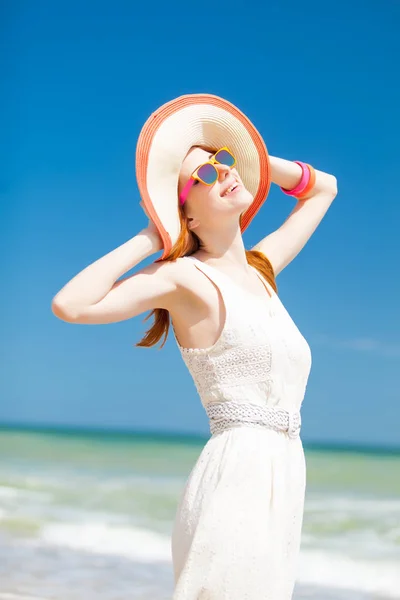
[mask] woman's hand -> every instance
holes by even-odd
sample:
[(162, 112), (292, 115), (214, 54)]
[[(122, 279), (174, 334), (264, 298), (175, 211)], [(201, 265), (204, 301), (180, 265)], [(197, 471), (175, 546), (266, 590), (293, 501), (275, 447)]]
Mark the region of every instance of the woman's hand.
[(150, 217), (145, 207), (143, 200), (141, 200), (140, 205), (145, 214), (148, 219), (148, 224), (146, 228), (141, 232), (146, 232), (154, 241), (156, 247), (155, 252), (163, 248), (163, 244), (162, 239), (156, 227)]

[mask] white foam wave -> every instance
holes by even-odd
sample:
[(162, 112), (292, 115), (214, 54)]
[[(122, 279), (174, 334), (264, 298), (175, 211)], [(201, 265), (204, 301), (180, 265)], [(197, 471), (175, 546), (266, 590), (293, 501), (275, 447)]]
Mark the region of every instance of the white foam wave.
[[(144, 562), (171, 562), (170, 537), (146, 529), (115, 526), (102, 522), (83, 524), (75, 524), (55, 523), (44, 526), (41, 535), (41, 541), (51, 545), (58, 545), (92, 553), (118, 555), (128, 559)], [(301, 583), (319, 585), (383, 595), (389, 598), (399, 598), (400, 580), (400, 573), (394, 561), (388, 560), (383, 561), (354, 558), (328, 551), (301, 549), (298, 578)]]
[(7, 499), (13, 499), (18, 496), (18, 491), (15, 489), (11, 487), (7, 486), (0, 486), (0, 498)]
[(375, 528), (363, 526), (346, 531), (339, 527), (335, 530), (331, 524), (331, 531), (322, 535), (317, 532), (303, 530), (302, 537), (302, 548), (306, 550), (315, 551), (325, 551), (354, 556), (368, 560), (395, 559), (400, 560), (400, 530), (392, 529), (382, 523), (380, 532)]
[(50, 502), (52, 497), (50, 494), (40, 491), (33, 490), (23, 489), (7, 486), (0, 486), (0, 499), (5, 501), (9, 500), (13, 500), (15, 501), (20, 500), (29, 501), (27, 500)]
[(306, 510), (311, 513), (316, 512), (331, 513), (332, 511), (347, 512), (352, 513), (361, 511), (365, 513), (377, 514), (380, 518), (384, 513), (400, 512), (400, 500), (397, 498), (371, 498), (359, 496), (340, 496), (338, 495), (329, 497), (325, 494), (309, 493), (305, 506)]
[(22, 595), (18, 593), (18, 594), (6, 592), (0, 592), (0, 600), (44, 600), (46, 599), (40, 597), (29, 595), (29, 596), (24, 594)]
[(126, 558), (148, 562), (169, 561), (171, 556), (169, 538), (152, 531), (135, 527), (121, 527), (111, 526), (105, 523), (99, 522), (83, 524), (72, 524), (56, 523), (47, 525), (42, 529), (41, 538), (46, 543), (68, 547), (73, 549), (86, 551), (91, 553), (119, 555)]
[(330, 552), (303, 550), (300, 554), (299, 572), (298, 579), (303, 583), (320, 585), (384, 595), (387, 597), (399, 599), (400, 581), (400, 571), (394, 561), (384, 561), (356, 559), (345, 556), (340, 556)]

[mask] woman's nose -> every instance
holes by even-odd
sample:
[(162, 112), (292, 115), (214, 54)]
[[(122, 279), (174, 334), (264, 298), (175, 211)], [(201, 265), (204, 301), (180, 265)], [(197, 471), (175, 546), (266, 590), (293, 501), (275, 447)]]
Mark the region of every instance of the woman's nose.
[(228, 175), (230, 171), (230, 167), (226, 165), (221, 164), (217, 164), (215, 165), (218, 171), (218, 177), (220, 181), (223, 181)]

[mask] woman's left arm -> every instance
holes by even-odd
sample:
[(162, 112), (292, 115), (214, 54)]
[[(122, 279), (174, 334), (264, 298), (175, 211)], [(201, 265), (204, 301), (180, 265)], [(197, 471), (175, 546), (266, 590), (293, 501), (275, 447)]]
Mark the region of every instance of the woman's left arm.
[[(305, 198), (299, 201), (282, 226), (264, 238), (251, 249), (264, 253), (271, 263), (274, 270), (275, 276), (281, 271), (298, 255), (318, 226), (337, 194), (337, 182), (335, 176), (316, 170), (316, 185)], [(302, 174), (302, 169), (297, 163), (283, 159), (270, 156), (271, 176), (272, 182), (285, 189), (293, 189), (300, 181)]]

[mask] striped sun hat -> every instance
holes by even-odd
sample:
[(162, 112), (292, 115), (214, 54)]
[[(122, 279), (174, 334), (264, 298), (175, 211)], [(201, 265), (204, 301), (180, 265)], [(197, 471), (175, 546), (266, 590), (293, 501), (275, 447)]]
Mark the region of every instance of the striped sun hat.
[(158, 230), (163, 242), (163, 254), (159, 260), (164, 259), (178, 239), (180, 232), (178, 189), (179, 176), (183, 160), (192, 146), (203, 146), (217, 149), (227, 146), (235, 156), (237, 161), (236, 167), (245, 186), (253, 196), (254, 200), (247, 210), (241, 216), (241, 232), (245, 230), (267, 197), (270, 186), (270, 171), (267, 148), (261, 136), (249, 119), (237, 108), (228, 101), (210, 94), (191, 94), (179, 97), (163, 105), (151, 115), (142, 128), (137, 144), (136, 155), (136, 175), (141, 198), (149, 216)]

